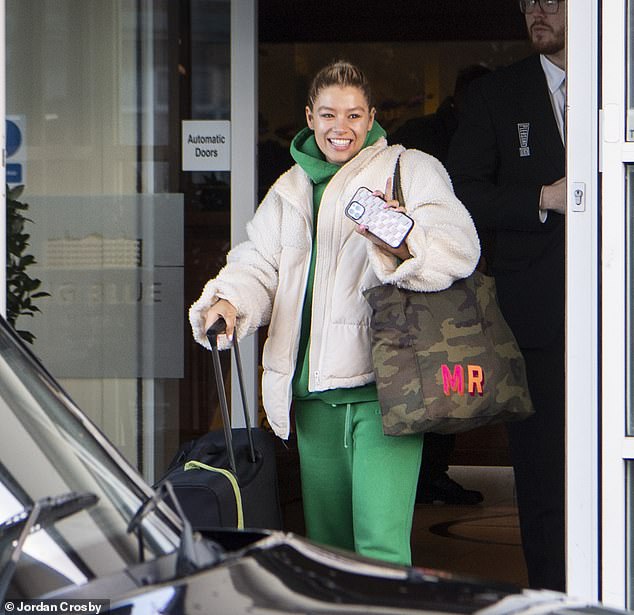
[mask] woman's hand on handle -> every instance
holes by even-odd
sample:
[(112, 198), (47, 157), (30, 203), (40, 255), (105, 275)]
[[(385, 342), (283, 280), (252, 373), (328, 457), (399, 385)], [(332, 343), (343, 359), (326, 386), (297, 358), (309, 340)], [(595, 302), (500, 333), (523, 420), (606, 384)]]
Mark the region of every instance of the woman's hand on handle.
[(215, 322), (221, 318), (226, 322), (226, 329), (225, 334), (230, 341), (233, 337), (236, 324), (236, 318), (237, 310), (230, 302), (224, 299), (221, 299), (210, 307), (205, 316), (205, 331), (207, 331)]

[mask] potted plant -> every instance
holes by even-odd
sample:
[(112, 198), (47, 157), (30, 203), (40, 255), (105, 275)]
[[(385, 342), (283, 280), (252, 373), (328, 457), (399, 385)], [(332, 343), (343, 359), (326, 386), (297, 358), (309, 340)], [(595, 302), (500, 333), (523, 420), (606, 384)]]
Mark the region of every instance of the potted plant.
[(32, 255), (25, 252), (29, 245), (30, 234), (24, 231), (26, 222), (33, 222), (23, 214), (28, 208), (28, 204), (18, 200), (22, 194), (25, 186), (20, 185), (12, 188), (6, 187), (6, 221), (7, 225), (6, 244), (6, 292), (7, 298), (6, 319), (23, 339), (30, 343), (34, 341), (35, 337), (30, 331), (16, 329), (16, 321), (19, 316), (33, 316), (41, 310), (34, 304), (34, 300), (51, 295), (44, 291), (38, 291), (41, 285), (41, 280), (29, 276), (26, 269), (37, 261)]

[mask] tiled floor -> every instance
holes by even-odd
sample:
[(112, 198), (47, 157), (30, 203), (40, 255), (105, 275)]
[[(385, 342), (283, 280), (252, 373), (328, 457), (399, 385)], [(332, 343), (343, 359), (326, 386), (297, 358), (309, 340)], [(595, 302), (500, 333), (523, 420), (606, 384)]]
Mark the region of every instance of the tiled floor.
[(527, 585), (526, 573), (521, 548), (512, 472), (512, 468), (460, 466), (450, 468), (450, 475), (466, 488), (477, 489), (483, 493), (485, 501), (475, 506), (461, 506), (438, 504), (416, 505), (412, 535), (413, 565), (444, 570), (491, 580), (509, 582), (523, 587)]

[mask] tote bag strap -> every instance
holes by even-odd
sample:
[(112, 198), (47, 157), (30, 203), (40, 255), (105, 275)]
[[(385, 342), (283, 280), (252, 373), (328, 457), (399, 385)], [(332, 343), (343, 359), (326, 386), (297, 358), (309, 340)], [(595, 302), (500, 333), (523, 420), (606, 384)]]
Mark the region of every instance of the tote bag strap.
[(405, 200), (403, 195), (401, 183), (400, 164), (400, 153), (395, 166), (393, 178), (393, 191), (397, 200), (401, 206), (405, 207)]

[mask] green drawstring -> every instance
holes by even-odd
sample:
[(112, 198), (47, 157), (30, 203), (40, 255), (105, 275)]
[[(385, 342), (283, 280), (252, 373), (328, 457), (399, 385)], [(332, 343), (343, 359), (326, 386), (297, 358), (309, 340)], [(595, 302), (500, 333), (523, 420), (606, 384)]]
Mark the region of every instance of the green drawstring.
[(347, 405), (345, 421), (344, 436), (344, 448), (348, 449), (348, 434), (351, 433), (352, 408), (352, 404), (348, 403)]

